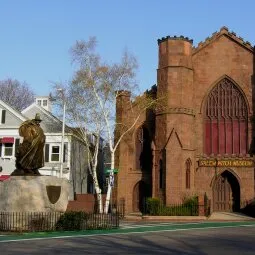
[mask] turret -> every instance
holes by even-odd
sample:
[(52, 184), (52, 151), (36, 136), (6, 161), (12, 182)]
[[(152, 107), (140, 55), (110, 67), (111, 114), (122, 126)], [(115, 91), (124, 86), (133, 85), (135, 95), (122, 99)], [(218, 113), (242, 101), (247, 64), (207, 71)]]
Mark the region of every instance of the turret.
[(123, 117), (126, 115), (126, 111), (130, 105), (131, 101), (130, 100), (131, 96), (131, 92), (130, 91), (122, 90), (118, 90), (120, 91), (116, 91), (116, 121), (118, 122), (123, 121)]
[(184, 184), (181, 177), (183, 174), (180, 165), (185, 167), (185, 163), (188, 158), (193, 158), (193, 154), (194, 148), (193, 144), (194, 130), (194, 103), (193, 96), (194, 92), (193, 81), (192, 50), (192, 45), (193, 41), (182, 36), (178, 37), (176, 36), (172, 37), (168, 36), (158, 40), (159, 53), (159, 61), (157, 73), (157, 94), (158, 98), (163, 98), (166, 105), (157, 111), (156, 120), (155, 144), (157, 145), (155, 156), (155, 160), (156, 164), (154, 170), (153, 196), (159, 197), (168, 204), (178, 202), (175, 199), (176, 195), (183, 190)]
[(168, 36), (166, 37), (161, 38), (163, 39), (158, 39), (159, 50), (159, 54), (158, 69), (170, 66), (184, 66), (188, 68), (192, 68), (191, 57), (193, 40), (191, 40), (187, 37), (180, 36), (180, 37), (175, 36), (173, 37)]
[(192, 103), (193, 85), (192, 87), (193, 81), (192, 56), (192, 45), (193, 41), (186, 37), (181, 36), (179, 37), (176, 36), (172, 37), (168, 36), (158, 40), (159, 51), (158, 78), (158, 94), (162, 96), (167, 94), (168, 96), (171, 95), (171, 99), (168, 100), (168, 107), (191, 107)]

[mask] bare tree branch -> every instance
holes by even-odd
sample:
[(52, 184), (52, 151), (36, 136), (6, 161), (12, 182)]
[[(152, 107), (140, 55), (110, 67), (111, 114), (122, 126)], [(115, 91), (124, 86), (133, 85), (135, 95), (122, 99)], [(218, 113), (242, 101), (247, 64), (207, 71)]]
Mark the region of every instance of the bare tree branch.
[(0, 81), (0, 99), (14, 108), (20, 111), (24, 109), (34, 102), (34, 92), (30, 89), (29, 85), (25, 82), (22, 83), (17, 80), (8, 78), (8, 79)]
[[(99, 200), (101, 197), (101, 190), (96, 179), (97, 175), (98, 153), (100, 140), (102, 136), (109, 149), (111, 156), (111, 162), (110, 167), (112, 176), (115, 162), (115, 151), (123, 137), (134, 128), (140, 117), (147, 109), (155, 104), (154, 99), (146, 96), (142, 97), (136, 101), (136, 109), (138, 109), (138, 113), (133, 112), (132, 104), (130, 104), (130, 114), (133, 114), (130, 123), (118, 123), (123, 129), (118, 138), (117, 142), (114, 145), (114, 131), (116, 128), (116, 101), (120, 91), (131, 91), (133, 95), (139, 90), (135, 79), (137, 66), (136, 58), (126, 51), (123, 54), (120, 63), (109, 64), (101, 61), (100, 57), (96, 52), (96, 40), (93, 36), (88, 42), (78, 40), (70, 50), (72, 62), (76, 69), (73, 76), (72, 81), (65, 85), (66, 92), (67, 116), (71, 124), (78, 127), (81, 131), (80, 133), (85, 143), (89, 146), (88, 139), (88, 134), (92, 134), (96, 137), (93, 149), (89, 157), (91, 164), (90, 169), (93, 179), (97, 195)], [(112, 186), (108, 182), (108, 186), (104, 210), (107, 214), (110, 199)]]

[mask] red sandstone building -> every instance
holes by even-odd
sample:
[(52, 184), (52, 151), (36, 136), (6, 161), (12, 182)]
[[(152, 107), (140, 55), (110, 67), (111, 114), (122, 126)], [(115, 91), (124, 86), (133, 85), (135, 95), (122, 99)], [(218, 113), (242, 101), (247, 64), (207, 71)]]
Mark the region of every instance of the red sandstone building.
[[(196, 47), (192, 46), (193, 41), (184, 37), (166, 37), (158, 40), (159, 51), (158, 56), (157, 84), (151, 91), (156, 97), (165, 96), (168, 105), (162, 110), (144, 113), (141, 117), (135, 128), (120, 144), (117, 157), (117, 165), (120, 170), (117, 176), (116, 196), (118, 200), (124, 199), (126, 204), (126, 212), (133, 212), (141, 210), (145, 197), (160, 197), (167, 206), (182, 201), (183, 197), (206, 194), (211, 201), (211, 211), (236, 211), (240, 209), (245, 201), (254, 198), (254, 169), (252, 157), (249, 152), (253, 135), (254, 87), (255, 60), (254, 55), (254, 48), (233, 32), (229, 32), (224, 26), (220, 31), (214, 34)], [(117, 120), (128, 123), (133, 119), (130, 109), (136, 110), (135, 101), (131, 102), (130, 93), (125, 92), (117, 100)]]

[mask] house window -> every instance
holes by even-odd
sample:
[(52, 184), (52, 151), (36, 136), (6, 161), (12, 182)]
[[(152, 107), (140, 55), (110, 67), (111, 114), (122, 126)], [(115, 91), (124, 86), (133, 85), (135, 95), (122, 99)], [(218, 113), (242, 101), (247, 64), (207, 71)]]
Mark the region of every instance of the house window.
[(42, 100), (37, 100), (37, 103), (40, 107), (42, 103)]
[(190, 189), (190, 175), (191, 161), (192, 160), (188, 159), (186, 161), (186, 189)]
[(12, 137), (2, 137), (4, 138), (0, 138), (0, 157), (12, 157), (14, 153), (14, 138)]
[(2, 156), (12, 156), (13, 154), (13, 144), (11, 143), (5, 143), (4, 146), (4, 151), (3, 149), (4, 155)]
[[(46, 145), (45, 143), (45, 149), (44, 147), (45, 155), (45, 162), (60, 162), (61, 146), (62, 145), (55, 144), (51, 144), (47, 143)], [(64, 147), (63, 162), (67, 162), (68, 158), (68, 143), (64, 143)]]
[(58, 162), (59, 162), (60, 158), (60, 146), (55, 146), (57, 145), (51, 147), (51, 161)]
[(16, 155), (18, 148), (20, 144), (20, 140), (21, 139), (17, 138), (15, 140), (15, 155)]
[(64, 147), (63, 158), (63, 162), (67, 162), (68, 156), (68, 143), (64, 143)]
[(1, 110), (1, 117), (0, 121), (1, 119), (1, 124), (5, 124), (6, 118), (6, 110)]
[(0, 143), (0, 156), (4, 158), (5, 157), (9, 157), (13, 156), (13, 143)]
[(43, 106), (47, 106), (47, 100), (43, 100)]

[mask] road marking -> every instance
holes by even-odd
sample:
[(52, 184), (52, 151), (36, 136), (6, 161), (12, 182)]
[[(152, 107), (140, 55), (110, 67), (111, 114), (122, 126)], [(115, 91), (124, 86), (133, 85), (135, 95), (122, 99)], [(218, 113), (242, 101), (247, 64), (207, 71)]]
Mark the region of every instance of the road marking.
[[(178, 226), (184, 223), (151, 223), (149, 224), (126, 224), (128, 225), (122, 224), (120, 225), (120, 229), (138, 228), (142, 227), (146, 228), (150, 227), (165, 226), (176, 226), (174, 225)], [(185, 225), (197, 224), (201, 224), (201, 222), (194, 222), (190, 223), (185, 223)]]
[[(55, 239), (78, 238), (82, 237), (105, 236), (109, 236), (129, 234), (136, 234), (144, 232), (146, 233), (169, 232), (196, 230), (225, 228), (246, 227), (255, 227), (255, 222), (250, 223), (248, 224), (244, 222), (230, 222), (223, 224), (221, 223), (201, 223), (202, 226), (192, 226), (185, 224), (179, 224), (180, 228), (176, 225), (174, 229), (167, 229), (167, 227), (173, 227), (171, 226), (159, 226), (155, 230), (153, 226), (151, 229), (146, 228), (126, 229), (115, 229), (106, 231), (102, 230), (98, 231), (94, 230), (84, 232), (81, 234), (77, 234), (81, 232), (71, 232), (70, 234), (61, 232), (56, 233), (43, 233), (31, 234), (31, 233), (24, 235), (8, 237), (5, 236), (6, 240), (0, 240), (0, 243), (16, 242), (27, 241), (38, 240)], [(40, 235), (46, 235), (41, 237), (37, 237)], [(29, 236), (31, 237), (27, 238), (26, 239), (26, 235)], [(182, 227), (187, 226), (187, 229)], [(214, 224), (215, 226), (209, 226)], [(217, 224), (222, 224), (220, 225), (217, 226)]]

